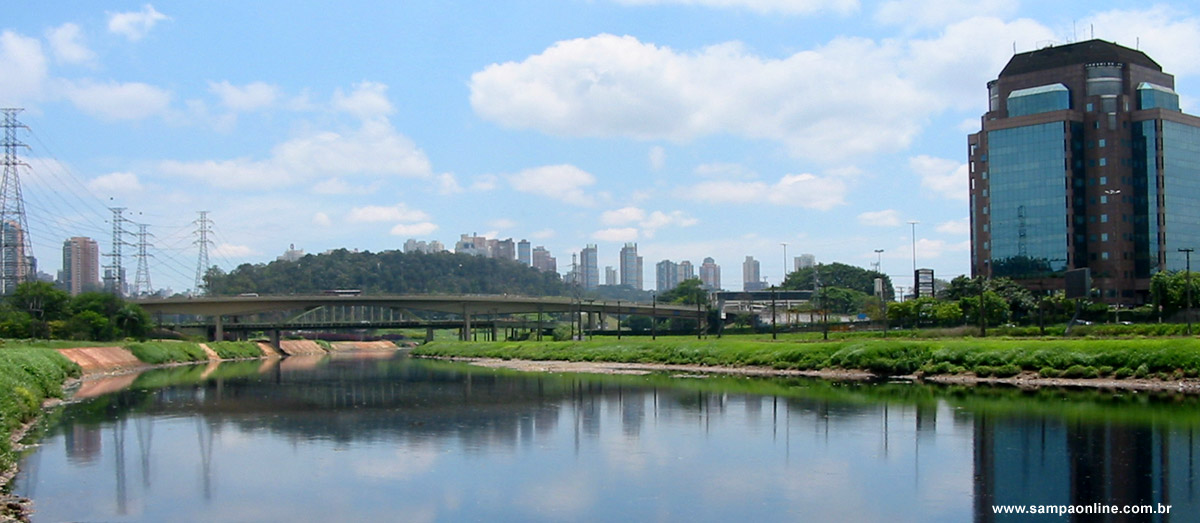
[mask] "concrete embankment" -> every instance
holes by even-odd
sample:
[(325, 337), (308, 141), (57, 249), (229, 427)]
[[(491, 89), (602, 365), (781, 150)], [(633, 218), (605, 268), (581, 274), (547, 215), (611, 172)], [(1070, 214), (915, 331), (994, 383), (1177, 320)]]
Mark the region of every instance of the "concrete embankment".
[(88, 347), (63, 349), (57, 351), (81, 367), (83, 374), (88, 374), (117, 371), (145, 367), (146, 364), (137, 359), (130, 351), (118, 346), (108, 347)]

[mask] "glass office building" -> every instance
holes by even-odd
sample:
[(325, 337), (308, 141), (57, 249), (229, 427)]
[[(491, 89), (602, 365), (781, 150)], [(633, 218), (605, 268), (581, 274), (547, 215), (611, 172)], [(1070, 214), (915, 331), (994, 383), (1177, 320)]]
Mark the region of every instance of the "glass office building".
[(1184, 259), (1178, 248), (1200, 248), (1200, 118), (1181, 113), (1173, 78), (1144, 53), (1098, 39), (1015, 55), (988, 88), (989, 109), (982, 119), (982, 131), (969, 136), (972, 268), (975, 275), (1012, 277), (1036, 292), (1062, 289), (1065, 270), (1088, 267), (1101, 301), (1131, 306), (1149, 302), (1149, 278), (1158, 271), (1183, 269)]

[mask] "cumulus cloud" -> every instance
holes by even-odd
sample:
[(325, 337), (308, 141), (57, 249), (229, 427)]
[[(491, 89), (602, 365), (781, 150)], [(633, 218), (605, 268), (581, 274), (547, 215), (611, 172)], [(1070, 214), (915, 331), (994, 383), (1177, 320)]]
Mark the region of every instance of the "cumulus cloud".
[(778, 182), (771, 184), (760, 181), (705, 181), (680, 191), (681, 196), (688, 199), (711, 203), (766, 203), (785, 206), (795, 206), (819, 210), (828, 210), (843, 203), (848, 189), (844, 181), (835, 177), (821, 177), (811, 174), (790, 174), (782, 177)]
[(660, 170), (665, 166), (666, 160), (666, 153), (664, 148), (660, 146), (653, 146), (649, 152), (648, 157), (650, 165), (653, 170)]
[(422, 211), (408, 208), (404, 203), (399, 203), (393, 206), (370, 206), (358, 207), (351, 210), (347, 217), (347, 221), (353, 223), (368, 223), (389, 221), (394, 222), (415, 222), (429, 220), (429, 215)]
[(451, 173), (443, 173), (437, 176), (438, 193), (444, 195), (456, 194), (463, 192), (463, 189), (458, 182), (456, 177)]
[(171, 18), (159, 12), (151, 4), (146, 4), (140, 12), (109, 13), (108, 30), (113, 33), (124, 36), (130, 41), (138, 41), (144, 37), (160, 22)]
[(747, 10), (762, 14), (807, 15), (828, 12), (844, 15), (857, 11), (859, 7), (859, 0), (614, 0), (620, 4), (635, 6), (656, 5), (674, 5), (697, 6), (716, 8), (733, 8)]
[(518, 173), (507, 176), (508, 183), (517, 191), (540, 195), (574, 205), (585, 206), (595, 205), (593, 199), (585, 193), (585, 188), (595, 183), (595, 176), (574, 166), (564, 164), (539, 167), (525, 170)]
[(627, 242), (636, 240), (638, 236), (638, 229), (631, 227), (626, 227), (622, 228), (610, 228), (597, 231), (592, 234), (592, 238), (599, 241), (614, 242)]
[(961, 219), (944, 222), (936, 226), (935, 230), (942, 233), (954, 235), (965, 236), (970, 234), (970, 221), (969, 216)]
[(362, 82), (355, 85), (353, 90), (349, 93), (344, 93), (339, 87), (335, 92), (333, 98), (333, 105), (335, 109), (348, 113), (365, 120), (373, 118), (384, 117), (392, 113), (394, 108), (386, 95), (387, 86), (381, 83), (373, 82)]
[(313, 215), (311, 222), (314, 225), (322, 227), (327, 227), (333, 224), (330, 218), (326, 213), (322, 212), (318, 212)]
[[(399, 133), (386, 121), (373, 120), (364, 122), (362, 127), (351, 132), (320, 131), (298, 137), (275, 146), (268, 158), (258, 160), (246, 158), (192, 162), (166, 161), (159, 165), (163, 173), (192, 177), (219, 187), (230, 188), (248, 188), (277, 187), (295, 184), (326, 176), (343, 178), (353, 176), (375, 179), (393, 177), (428, 178), (433, 176), (429, 159), (410, 139)], [(325, 188), (336, 187), (335, 182), (326, 182)]]
[(243, 112), (258, 110), (272, 106), (279, 96), (278, 87), (262, 82), (255, 82), (242, 86), (235, 86), (226, 81), (220, 82), (209, 82), (209, 90), (219, 98), (221, 105), (232, 111)]
[(138, 82), (123, 83), (111, 82), (97, 82), (86, 80), (81, 82), (64, 82), (64, 95), (79, 109), (96, 117), (107, 120), (138, 120), (158, 115), (166, 115), (172, 96), (170, 92), (154, 86)]
[(669, 226), (688, 227), (697, 224), (698, 220), (681, 211), (674, 211), (667, 213), (660, 211), (647, 212), (643, 209), (632, 206), (622, 208), (603, 212), (601, 216), (601, 223), (610, 226), (636, 225), (638, 227), (614, 227), (597, 232), (592, 236), (599, 240), (606, 240), (617, 237), (626, 238), (622, 240), (610, 240), (613, 241), (630, 241), (640, 235), (652, 239), (658, 229)]
[(425, 236), (431, 234), (439, 228), (436, 224), (429, 222), (422, 222), (411, 224), (397, 224), (390, 230), (390, 234), (396, 236), (406, 236), (410, 237), (419, 236)]
[(1012, 0), (888, 0), (880, 4), (874, 17), (877, 21), (885, 24), (902, 26), (910, 28), (931, 28), (944, 26), (950, 23), (977, 16), (993, 16), (1003, 18), (1013, 15), (1019, 7), (1019, 3)]
[(554, 237), (557, 233), (552, 229), (542, 229), (531, 233), (530, 236), (535, 239), (548, 239)]
[(932, 157), (927, 155), (921, 155), (909, 159), (910, 169), (920, 177), (922, 187), (930, 190), (939, 196), (948, 199), (958, 201), (966, 201), (968, 196), (968, 165), (958, 161)]
[(608, 225), (623, 225), (640, 221), (646, 218), (646, 212), (640, 208), (630, 206), (622, 208), (603, 212), (601, 216), (601, 223)]
[(1102, 12), (1080, 20), (1079, 27), (1093, 27), (1096, 35), (1129, 47), (1137, 47), (1162, 65), (1163, 69), (1177, 75), (1191, 75), (1200, 73), (1200, 65), (1195, 58), (1194, 49), (1200, 48), (1200, 18), (1174, 7), (1163, 5), (1155, 5), (1142, 10), (1118, 9)]
[(6, 103), (18, 103), (34, 100), (41, 96), (47, 77), (48, 66), (40, 42), (36, 39), (27, 37), (11, 31), (3, 31), (0, 35), (0, 71), (5, 71), (0, 76), (0, 99), (6, 100)]
[(858, 215), (858, 220), (860, 224), (871, 226), (880, 226), (887, 227), (900, 225), (901, 221), (898, 211), (891, 209), (886, 210), (865, 212)]
[(91, 192), (103, 195), (108, 195), (131, 192), (137, 192), (142, 190), (142, 186), (135, 174), (126, 172), (116, 172), (105, 175), (96, 178), (87, 183), (87, 187)]
[(719, 133), (783, 142), (797, 156), (829, 160), (850, 158), (863, 153), (901, 149), (910, 142), (931, 109), (938, 105), (937, 97), (902, 76), (898, 63), (905, 58), (901, 45), (856, 38), (839, 38), (822, 47), (776, 60), (755, 56), (738, 43), (721, 44), (688, 54), (640, 41), (632, 36), (605, 35), (562, 41), (523, 61), (491, 65), (471, 76), (471, 105), (481, 117), (509, 127), (535, 129), (549, 134), (571, 136), (609, 136), (684, 141)]
[(68, 64), (90, 64), (96, 59), (95, 53), (90, 50), (83, 41), (83, 36), (81, 28), (77, 24), (67, 23), (61, 26), (46, 30), (46, 38), (50, 45), (51, 51), (59, 63)]

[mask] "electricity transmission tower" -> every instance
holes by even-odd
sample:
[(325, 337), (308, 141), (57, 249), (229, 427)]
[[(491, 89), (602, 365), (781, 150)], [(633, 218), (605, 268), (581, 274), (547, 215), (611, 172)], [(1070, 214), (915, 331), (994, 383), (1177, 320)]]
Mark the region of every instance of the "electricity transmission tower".
[(198, 260), (194, 287), (196, 294), (203, 294), (205, 291), (205, 286), (204, 277), (209, 267), (208, 247), (212, 242), (208, 239), (208, 235), (212, 233), (211, 226), (212, 222), (208, 218), (208, 211), (199, 211), (200, 218), (193, 223), (197, 224), (197, 231), (198, 239), (193, 243), (199, 246)]
[(19, 284), (33, 279), (33, 253), (29, 236), (26, 216), (19, 178), (19, 167), (28, 165), (20, 161), (16, 153), (18, 147), (29, 147), (17, 140), (17, 129), (26, 128), (15, 117), (23, 109), (17, 108), (2, 108), (0, 112), (4, 116), (0, 125), (3, 130), (3, 140), (0, 144), (3, 149), (3, 178), (0, 182), (0, 294), (11, 294)]
[(104, 256), (112, 258), (112, 263), (104, 267), (110, 271), (105, 275), (106, 285), (109, 291), (119, 296), (123, 296), (125, 291), (125, 277), (122, 262), (123, 258), (122, 247), (126, 245), (133, 246), (124, 240), (125, 236), (132, 233), (125, 230), (123, 225), (126, 221), (122, 214), (126, 209), (122, 207), (109, 208), (113, 212), (112, 227), (112, 252)]
[(138, 262), (134, 288), (134, 296), (153, 293), (148, 266), (148, 260), (147, 247), (152, 245), (147, 242), (147, 238), (152, 235), (147, 232), (148, 224), (137, 224), (139, 229), (137, 234), (138, 238), (137, 248), (138, 248), (137, 258)]

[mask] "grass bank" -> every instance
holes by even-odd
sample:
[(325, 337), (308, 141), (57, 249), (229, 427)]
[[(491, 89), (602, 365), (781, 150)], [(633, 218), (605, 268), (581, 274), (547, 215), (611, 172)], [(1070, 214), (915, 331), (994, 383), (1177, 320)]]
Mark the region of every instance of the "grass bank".
[(81, 371), (79, 367), (56, 351), (42, 348), (16, 347), (0, 348), (0, 432), (0, 469), (5, 476), (14, 469), (18, 456), (9, 437), (40, 414), (43, 402), (50, 398), (61, 398), (63, 394), (62, 384), (68, 377), (78, 377)]
[(983, 376), (1008, 377), (1028, 370), (1046, 377), (1085, 378), (1148, 378), (1175, 379), (1200, 376), (1200, 338), (1056, 339), (1001, 338), (969, 339), (848, 339), (823, 342), (772, 341), (726, 337), (721, 339), (661, 338), (657, 340), (604, 340), (553, 342), (435, 342), (415, 348), (412, 354), (420, 356), (449, 356), (536, 360), (599, 361), (630, 363), (653, 363), (740, 367), (749, 366), (802, 370), (845, 369), (865, 370), (881, 376), (907, 375), (919, 372), (927, 374), (956, 374), (968, 372)]

